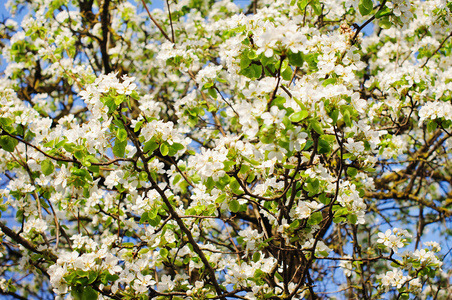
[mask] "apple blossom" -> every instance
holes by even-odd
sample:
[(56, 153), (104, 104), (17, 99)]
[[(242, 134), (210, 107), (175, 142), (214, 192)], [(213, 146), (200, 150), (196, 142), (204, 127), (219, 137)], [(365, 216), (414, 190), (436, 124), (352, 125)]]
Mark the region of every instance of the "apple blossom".
[(451, 218), (452, 76), (451, 43), (452, 3), (435, 0), (352, 1), (344, 0), (252, 0), (247, 6), (231, 0), (202, 1), (198, 0), (162, 1), (162, 8), (151, 7), (148, 1), (114, 1), (8, 0), (9, 15), (0, 20), (2, 64), (0, 83), (0, 214), (0, 295), (20, 299), (328, 299), (332, 297), (374, 299), (446, 298), (450, 293), (450, 230), (446, 227)]

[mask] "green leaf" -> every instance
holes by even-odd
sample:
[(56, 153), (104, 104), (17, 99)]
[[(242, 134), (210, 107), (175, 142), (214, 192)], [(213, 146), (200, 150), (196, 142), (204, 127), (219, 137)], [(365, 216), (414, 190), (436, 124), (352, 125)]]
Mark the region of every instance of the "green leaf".
[(305, 9), (309, 2), (309, 0), (298, 0), (297, 3), (297, 7), (298, 5), (299, 9), (303, 11)]
[(318, 191), (320, 184), (318, 179), (313, 179), (308, 182), (305, 188), (311, 194), (316, 194)]
[(120, 141), (117, 139), (116, 138), (115, 144), (113, 148), (113, 153), (118, 157), (124, 157), (125, 153), (125, 149), (127, 145), (127, 141)]
[(211, 189), (215, 186), (215, 182), (212, 177), (209, 177), (205, 183), (205, 186), (208, 187), (206, 188), (210, 190)]
[(253, 49), (249, 51), (248, 54), (248, 58), (252, 60), (257, 58), (259, 56), (255, 53), (257, 52)]
[(386, 6), (385, 7), (385, 8), (380, 10), (375, 14), (375, 18), (378, 19), (379, 19), (386, 16), (390, 15), (392, 12), (390, 8)]
[(202, 89), (206, 89), (210, 88), (215, 84), (212, 82), (209, 82), (205, 83), (202, 87)]
[(148, 213), (146, 212), (145, 212), (141, 215), (139, 223), (142, 224), (148, 221), (149, 219)]
[(319, 196), (319, 200), (322, 204), (327, 205), (330, 203), (331, 199), (327, 197), (325, 193), (323, 193)]
[(71, 290), (71, 296), (76, 300), (81, 300), (83, 296), (83, 291), (81, 287), (82, 286), (73, 286)]
[(318, 134), (323, 135), (323, 133), (324, 133), (321, 125), (319, 121), (315, 120), (314, 119), (311, 123), (311, 125), (314, 131), (316, 131)]
[(380, 27), (382, 27), (384, 29), (390, 29), (392, 27), (393, 23), (390, 21), (389, 16), (385, 16), (380, 18), (378, 23)]
[(282, 75), (281, 73), (283, 79), (288, 81), (291, 80), (293, 72), (292, 70), (289, 66), (287, 67), (286, 67), (282, 73)]
[(140, 120), (142, 121), (138, 121), (135, 126), (134, 128), (134, 132), (135, 132), (139, 131), (144, 121), (145, 120)]
[(179, 143), (173, 143), (171, 146), (171, 148), (176, 149), (174, 150), (179, 151), (185, 149), (185, 146)]
[(273, 56), (269, 57), (266, 57), (264, 53), (262, 53), (261, 56), (260, 60), (262, 64), (262, 65), (266, 66), (272, 64), (273, 66), (276, 62), (276, 61)]
[(75, 152), (74, 151), (75, 144), (73, 143), (65, 143), (63, 146), (63, 148), (67, 151), (71, 153)]
[(427, 128), (428, 132), (434, 132), (432, 131), (436, 130), (438, 124), (437, 124), (436, 120), (432, 120), (427, 124)]
[(336, 109), (332, 110), (334, 111), (330, 111), (332, 112), (329, 114), (333, 121), (333, 124), (336, 124), (338, 119), (339, 113), (340, 112)]
[(306, 110), (302, 110), (300, 111), (295, 113), (290, 116), (290, 120), (293, 122), (299, 122), (304, 119), (309, 115), (309, 112)]
[(254, 180), (256, 176), (254, 173), (250, 173), (252, 174), (249, 174), (246, 181), (248, 182), (246, 183), (252, 183)]
[(351, 177), (355, 177), (357, 174), (357, 169), (352, 167), (349, 167), (347, 170), (347, 174)]
[(8, 136), (1, 136), (0, 139), (0, 145), (4, 150), (9, 152), (13, 152), (18, 142), (17, 140)]
[(155, 139), (152, 139), (148, 141), (144, 144), (143, 151), (144, 153), (148, 153), (148, 152), (152, 153), (159, 147), (157, 143), (153, 140)]
[(247, 56), (250, 54), (246, 53), (242, 53), (244, 54), (240, 57), (240, 65), (241, 69), (247, 68), (251, 62), (251, 59)]
[(108, 113), (112, 113), (116, 110), (118, 106), (115, 102), (115, 98), (114, 98), (110, 96), (106, 96), (102, 98), (101, 99), (101, 100), (109, 109)]
[(99, 173), (99, 166), (97, 165), (92, 165), (88, 167), (88, 171), (89, 170), (93, 173)]
[(231, 189), (234, 194), (239, 195), (244, 193), (241, 189), (241, 187), (239, 183), (235, 178), (231, 178), (230, 185), (229, 185)]
[(234, 161), (223, 161), (224, 169), (227, 172), (231, 171), (233, 166), (237, 163)]
[(400, 295), (400, 299), (403, 300), (407, 300), (411, 297), (409, 297), (409, 293), (403, 293)]
[(346, 218), (344, 217), (335, 217), (334, 219), (333, 217), (333, 222), (337, 224), (338, 223), (340, 223), (346, 220)]
[(75, 151), (74, 154), (75, 158), (79, 160), (80, 161), (82, 161), (84, 158), (84, 151)]
[(318, 153), (321, 154), (329, 153), (331, 150), (329, 142), (324, 140), (325, 139), (319, 138), (318, 145)]
[(348, 219), (350, 223), (355, 224), (356, 224), (358, 219), (356, 215), (354, 214), (350, 214), (347, 216), (347, 220)]
[(343, 115), (343, 117), (344, 121), (348, 127), (351, 127), (352, 125), (351, 118), (349, 110), (344, 110)]
[(318, 179), (317, 178), (315, 179), (310, 182), (315, 191), (317, 191), (320, 186), (320, 183)]
[(49, 175), (53, 173), (55, 168), (51, 160), (49, 159), (47, 159), (41, 162), (41, 169), (44, 175), (48, 176)]
[(118, 106), (125, 101), (125, 95), (117, 95), (114, 97), (114, 101), (117, 106)]
[(293, 54), (290, 50), (288, 54), (288, 56), (290, 65), (297, 67), (302, 67), (304, 63), (304, 59), (303, 54), (302, 52), (294, 53)]
[(360, 0), (358, 6), (360, 12), (362, 16), (365, 16), (371, 13), (373, 9), (373, 4), (372, 0)]
[(253, 255), (252, 259), (256, 264), (260, 259), (261, 257), (260, 252), (255, 252)]
[(251, 169), (249, 165), (242, 164), (239, 172), (240, 174), (244, 175)]
[(14, 122), (15, 121), (10, 118), (6, 118), (2, 117), (0, 119), (0, 123), (4, 126), (9, 126), (13, 124)]
[(329, 78), (323, 81), (322, 84), (325, 87), (331, 84), (335, 84), (337, 82), (337, 78), (332, 77), (330, 78)]
[(262, 72), (262, 66), (256, 64), (252, 64), (246, 68), (241, 70), (239, 74), (240, 74), (252, 79), (254, 78), (258, 78), (261, 76)]
[(216, 200), (215, 202), (218, 203), (222, 203), (226, 198), (226, 194), (220, 194), (220, 195)]
[(218, 179), (220, 180), (216, 182), (215, 185), (220, 189), (224, 189), (224, 187), (230, 183), (231, 176), (230, 178), (227, 174), (222, 177)]
[(94, 300), (98, 299), (98, 292), (94, 290), (91, 286), (87, 286), (83, 291), (82, 298), (80, 299), (85, 300)]
[(164, 258), (167, 258), (168, 254), (169, 253), (167, 249), (163, 248), (159, 250), (160, 255)]
[(231, 212), (236, 213), (238, 212), (240, 208), (240, 204), (239, 204), (238, 200), (234, 199), (229, 203), (229, 208)]
[(255, 166), (259, 166), (260, 164), (261, 163), (257, 161), (246, 157), (244, 156), (243, 155), (243, 159), (249, 163)]
[(217, 92), (214, 88), (210, 88), (208, 89), (208, 93), (212, 98), (216, 99), (217, 97)]
[(119, 141), (125, 141), (127, 138), (127, 131), (125, 129), (119, 128), (118, 128), (116, 136)]
[(289, 228), (292, 229), (297, 229), (299, 227), (300, 223), (300, 222), (297, 218), (295, 221), (290, 224)]
[(97, 272), (91, 271), (90, 271), (88, 275), (88, 284), (90, 284), (96, 281), (98, 275)]
[(254, 75), (255, 78), (260, 78), (262, 74), (262, 66), (255, 64), (251, 64), (250, 68), (252, 68)]
[(152, 209), (147, 212), (148, 216), (148, 217), (150, 220), (155, 219), (158, 215), (158, 211), (157, 207), (154, 206)]
[(311, 3), (310, 4), (313, 9), (313, 10), (315, 14), (320, 16), (322, 13), (322, 5), (319, 0), (311, 0)]
[(115, 274), (107, 274), (105, 277), (105, 278), (107, 281), (108, 282), (110, 281), (111, 282), (115, 281), (120, 278), (119, 277), (119, 276)]

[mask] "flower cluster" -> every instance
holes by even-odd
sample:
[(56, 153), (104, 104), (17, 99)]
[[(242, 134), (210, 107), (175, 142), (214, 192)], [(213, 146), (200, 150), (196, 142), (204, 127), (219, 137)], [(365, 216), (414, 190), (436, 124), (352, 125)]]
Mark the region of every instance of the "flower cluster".
[(377, 243), (382, 244), (387, 247), (388, 247), (397, 254), (398, 250), (403, 247), (408, 243), (408, 239), (412, 237), (412, 235), (406, 230), (402, 230), (398, 228), (394, 228), (391, 230), (392, 229), (387, 229), (385, 233), (381, 232), (378, 233), (378, 238)]

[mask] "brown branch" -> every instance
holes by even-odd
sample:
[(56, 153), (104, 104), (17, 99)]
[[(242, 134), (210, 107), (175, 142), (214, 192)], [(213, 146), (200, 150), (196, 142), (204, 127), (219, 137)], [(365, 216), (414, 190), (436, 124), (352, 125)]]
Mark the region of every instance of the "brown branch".
[(108, 51), (109, 29), (109, 24), (110, 20), (109, 9), (110, 0), (104, 0), (102, 7), (101, 28), (102, 26), (102, 41), (100, 44), (101, 52), (102, 56), (102, 60), (104, 67), (104, 72), (107, 74), (111, 72), (111, 68), (110, 63)]
[(385, 5), (387, 1), (388, 0), (383, 0), (380, 5), (380, 7), (376, 14), (372, 16), (372, 17), (359, 27), (358, 28), (355, 33), (351, 40), (353, 46), (357, 41), (357, 37), (360, 32), (370, 23), (374, 20), (377, 13), (382, 10)]
[(222, 297), (223, 292), (216, 278), (215, 271), (209, 262), (197, 243), (194, 239), (191, 231), (187, 227), (180, 216), (178, 214), (170, 200), (167, 197), (164, 191), (160, 188), (158, 184), (151, 175), (147, 161), (147, 160), (140, 146), (140, 143), (132, 130), (126, 125), (125, 128), (129, 137), (132, 141), (137, 150), (137, 154), (141, 159), (144, 165), (144, 169), (147, 174), (150, 181), (153, 189), (157, 191), (160, 196), (167, 207), (170, 214), (174, 219), (183, 233), (187, 236), (188, 242), (192, 245), (193, 249), (199, 257), (203, 263), (209, 275), (211, 281), (218, 296), (222, 299), (227, 300), (223, 295)]
[(175, 36), (172, 20), (170, 7), (169, 2), (169, 0), (166, 0), (167, 5), (168, 9), (169, 18), (171, 30), (172, 36), (172, 42), (175, 43)]
[[(69, 162), (81, 164), (78, 160), (63, 157), (59, 157), (53, 156), (47, 153), (36, 146), (26, 141), (19, 137), (15, 136), (11, 134), (6, 131), (0, 126), (0, 127), (3, 131), (0, 135), (5, 135), (5, 134), (28, 146), (33, 148), (44, 155), (45, 156), (53, 160), (58, 161)], [(102, 166), (107, 166), (114, 163), (121, 161), (126, 161), (135, 162), (135, 159), (129, 158), (116, 158), (106, 162), (96, 163), (92, 162), (91, 165)]]
[[(41, 251), (37, 250), (36, 246), (29, 241), (25, 239), (21, 236), (13, 231), (2, 222), (0, 222), (0, 228), (3, 233), (4, 233), (13, 240), (21, 245), (31, 252), (39, 254), (43, 254)], [(53, 254), (49, 252), (49, 257), (52, 261), (56, 261), (57, 257)]]
[(430, 55), (421, 67), (422, 69), (434, 55), (435, 54), (439, 51), (447, 40), (448, 38), (452, 36), (452, 30), (450, 33), (441, 43), (431, 56)]
[(143, 5), (147, 12), (149, 16), (152, 21), (157, 27), (166, 39), (170, 42), (174, 43), (168, 36), (163, 29), (152, 16), (144, 0), (142, 0)]

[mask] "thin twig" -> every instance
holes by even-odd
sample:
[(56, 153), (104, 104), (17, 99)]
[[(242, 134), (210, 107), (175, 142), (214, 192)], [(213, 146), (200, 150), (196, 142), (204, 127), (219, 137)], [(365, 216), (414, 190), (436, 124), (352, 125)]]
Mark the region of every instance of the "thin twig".
[(450, 33), (442, 42), (434, 52), (431, 56), (430, 55), (421, 67), (422, 68), (424, 67), (433, 56), (435, 54), (439, 51), (447, 40), (448, 38), (452, 36), (452, 30)]
[(377, 13), (382, 10), (385, 5), (387, 1), (388, 0), (383, 0), (381, 4), (380, 3), (380, 7), (376, 14), (374, 15), (362, 25), (358, 28), (353, 37), (351, 40), (353, 45), (354, 44), (355, 44), (357, 40), (358, 39), (356, 39), (359, 33), (370, 23), (374, 20)]
[(152, 21), (157, 27), (163, 35), (169, 42), (173, 42), (168, 36), (163, 29), (152, 16), (144, 0), (142, 0), (143, 5), (145, 8), (149, 16)]
[(171, 30), (172, 36), (172, 42), (175, 43), (175, 35), (173, 27), (172, 19), (171, 14), (169, 2), (169, 0), (167, 0), (166, 3), (167, 3), (169, 18)]

